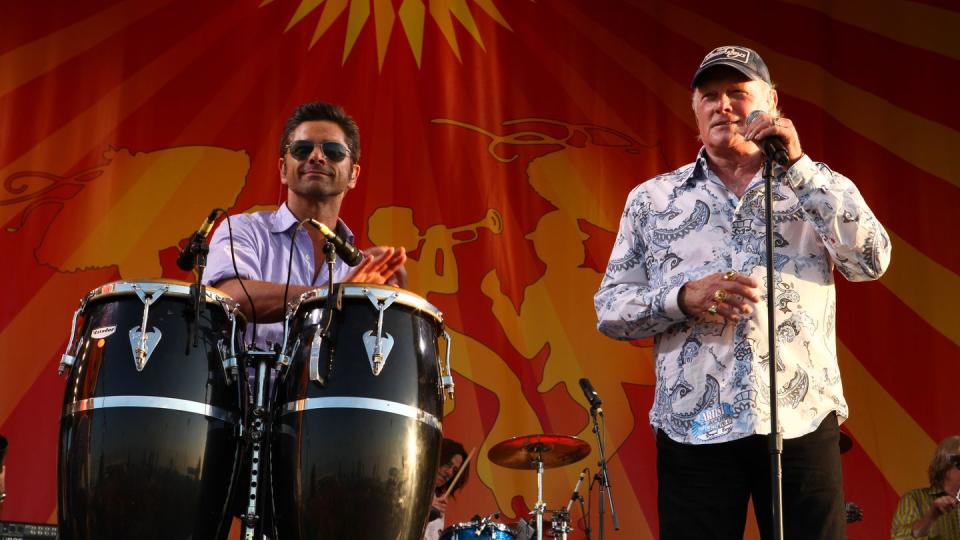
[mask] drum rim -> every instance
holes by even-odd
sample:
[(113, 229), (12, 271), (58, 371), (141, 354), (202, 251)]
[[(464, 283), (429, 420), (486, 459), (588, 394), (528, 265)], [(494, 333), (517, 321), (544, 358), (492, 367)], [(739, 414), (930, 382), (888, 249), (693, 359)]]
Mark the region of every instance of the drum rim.
[[(362, 283), (347, 282), (340, 285), (344, 297), (355, 297), (366, 298), (366, 290), (373, 290), (378, 298), (383, 298), (395, 293), (399, 295), (393, 303), (407, 306), (431, 315), (439, 323), (443, 324), (443, 315), (441, 311), (424, 298), (407, 290), (387, 285), (378, 285)], [(295, 316), (303, 303), (327, 298), (327, 287), (310, 290), (301, 295), (293, 305), (292, 312)], [(383, 294), (376, 294), (378, 292)]]
[[(165, 294), (172, 294), (176, 296), (189, 297), (191, 283), (178, 280), (163, 278), (156, 278), (152, 279), (128, 280), (119, 280), (107, 283), (91, 290), (84, 298), (86, 303), (102, 298), (131, 294), (136, 294), (135, 286), (141, 286), (148, 285), (150, 290), (165, 288)], [(224, 291), (211, 286), (204, 286), (206, 301), (213, 304), (223, 303), (232, 307), (238, 303)]]

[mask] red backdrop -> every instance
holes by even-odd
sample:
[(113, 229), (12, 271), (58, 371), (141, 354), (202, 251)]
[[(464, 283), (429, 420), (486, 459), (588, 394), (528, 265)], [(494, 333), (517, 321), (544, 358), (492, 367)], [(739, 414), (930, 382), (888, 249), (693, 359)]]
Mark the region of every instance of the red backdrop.
[[(783, 111), (796, 122), (806, 152), (852, 178), (894, 239), (893, 264), (881, 281), (854, 285), (839, 280), (838, 346), (852, 419), (845, 425), (856, 444), (844, 457), (845, 497), (865, 508), (865, 521), (849, 526), (850, 538), (883, 538), (900, 493), (924, 483), (924, 471), (937, 441), (960, 430), (955, 399), (960, 321), (953, 306), (960, 296), (960, 256), (951, 219), (959, 198), (960, 110), (952, 104), (959, 77), (958, 7), (945, 0), (888, 3), (744, 0), (735, 7), (689, 1), (354, 0), (253, 0), (0, 3), (0, 207), (2, 267), (0, 314), (0, 431), (9, 438), (6, 520), (55, 522), (57, 429), (64, 382), (55, 372), (69, 334), (70, 318), (82, 295), (107, 281), (158, 277), (190, 279), (174, 265), (177, 249), (213, 206), (240, 212), (278, 204), (277, 143), (284, 118), (301, 101), (324, 100), (342, 104), (361, 125), (364, 150), (359, 185), (347, 198), (343, 215), (364, 244), (403, 244), (411, 251), (411, 288), (443, 311), (453, 335), (457, 400), (447, 407), (444, 433), (479, 451), (470, 482), (451, 508), (448, 523), (499, 510), (509, 522), (535, 502), (535, 477), (493, 465), (485, 457), (490, 446), (510, 436), (541, 432), (581, 435), (595, 447), (577, 378), (588, 376), (604, 398), (612, 479), (625, 538), (652, 538), (657, 528), (653, 440), (646, 418), (653, 394), (650, 342), (616, 343), (597, 334), (592, 306), (626, 194), (639, 181), (691, 161), (698, 147), (688, 87), (691, 74), (708, 49), (738, 43), (760, 51), (778, 84)], [(574, 466), (548, 471), (545, 498), (551, 508), (565, 503), (579, 470)]]

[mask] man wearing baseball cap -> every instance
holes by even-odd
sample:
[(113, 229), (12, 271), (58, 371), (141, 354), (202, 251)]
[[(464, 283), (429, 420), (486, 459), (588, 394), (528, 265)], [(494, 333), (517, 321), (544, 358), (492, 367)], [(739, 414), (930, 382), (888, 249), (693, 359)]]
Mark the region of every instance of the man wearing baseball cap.
[(765, 152), (774, 160), (774, 259), (779, 421), (783, 439), (783, 508), (786, 539), (839, 539), (845, 538), (838, 426), (848, 415), (836, 356), (834, 267), (850, 282), (878, 279), (890, 261), (890, 240), (851, 180), (804, 154), (794, 123), (780, 114), (768, 67), (757, 52), (740, 45), (718, 47), (706, 55), (692, 76), (692, 106), (702, 146), (693, 162), (642, 183), (630, 192), (605, 276), (594, 298), (600, 332), (622, 341), (655, 336), (656, 390), (650, 420), (656, 434), (660, 539), (712, 538), (741, 540), (751, 496), (762, 537), (772, 537), (770, 460), (767, 439), (770, 430), (769, 351), (768, 340), (762, 168)]

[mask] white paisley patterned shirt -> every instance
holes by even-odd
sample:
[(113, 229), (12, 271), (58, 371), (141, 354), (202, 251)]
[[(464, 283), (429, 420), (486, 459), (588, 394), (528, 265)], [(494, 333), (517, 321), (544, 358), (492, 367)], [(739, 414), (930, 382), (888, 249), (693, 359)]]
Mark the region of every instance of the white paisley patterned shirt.
[[(595, 300), (599, 331), (610, 337), (625, 340), (654, 336), (656, 391), (649, 421), (675, 441), (691, 444), (718, 443), (769, 432), (769, 362), (766, 315), (765, 224), (763, 208), (763, 182), (759, 171), (739, 200), (710, 169), (704, 148), (695, 162), (642, 183), (630, 192), (608, 266)], [(890, 264), (890, 239), (850, 179), (804, 156), (787, 170), (775, 169), (774, 194), (775, 247), (774, 266), (779, 418), (784, 437), (795, 438), (813, 431), (832, 410), (843, 421), (848, 415), (836, 356), (834, 267), (851, 282), (878, 279)], [(717, 315), (686, 316), (679, 307), (678, 295), (681, 285), (713, 273), (731, 270), (751, 276), (761, 283), (761, 300), (752, 316), (733, 323)]]

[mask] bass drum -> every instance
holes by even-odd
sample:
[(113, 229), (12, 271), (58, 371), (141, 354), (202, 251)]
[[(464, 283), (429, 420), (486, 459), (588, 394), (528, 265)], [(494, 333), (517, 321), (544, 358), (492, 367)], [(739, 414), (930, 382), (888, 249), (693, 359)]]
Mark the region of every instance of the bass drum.
[(329, 302), (325, 289), (303, 294), (293, 316), (288, 344), (292, 360), (277, 389), (275, 420), (270, 460), (275, 540), (326, 539), (421, 540), (432, 498), (442, 436), (441, 423), (444, 396), (442, 380), (449, 381), (449, 364), (442, 373), (438, 343), (443, 331), (442, 314), (418, 295), (388, 286), (348, 284), (338, 286)]
[(83, 320), (76, 343), (72, 334), (60, 370), (69, 368), (60, 429), (58, 457), (58, 521), (62, 540), (197, 539), (223, 539), (229, 531), (228, 507), (240, 449), (239, 433), (247, 394), (246, 378), (234, 376), (242, 342), (235, 331), (244, 326), (228, 296), (215, 289), (207, 288), (199, 320), (195, 322), (191, 285), (182, 282), (160, 280), (110, 283), (87, 293), (74, 317), (74, 332), (79, 318)]

